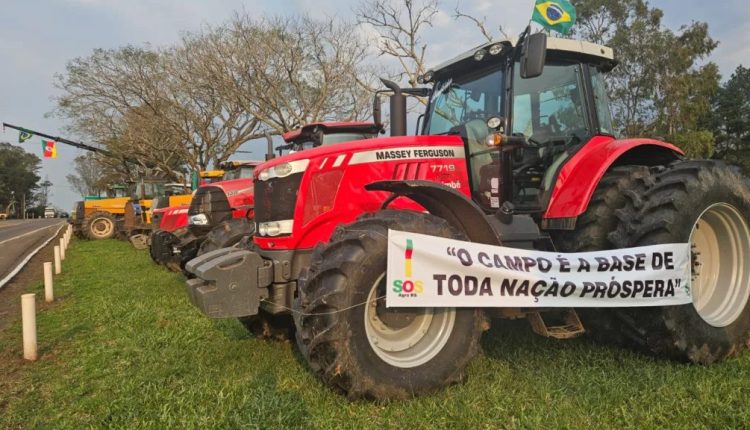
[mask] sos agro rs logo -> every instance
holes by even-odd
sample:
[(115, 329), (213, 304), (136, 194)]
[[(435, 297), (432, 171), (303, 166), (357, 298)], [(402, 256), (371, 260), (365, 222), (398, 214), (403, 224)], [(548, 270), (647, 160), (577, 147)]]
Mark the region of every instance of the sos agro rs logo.
[(393, 281), (392, 291), (402, 297), (416, 297), (423, 292), (423, 281), (419, 280), (412, 280), (413, 242), (411, 239), (406, 239), (406, 244), (404, 266), (404, 280), (397, 279)]

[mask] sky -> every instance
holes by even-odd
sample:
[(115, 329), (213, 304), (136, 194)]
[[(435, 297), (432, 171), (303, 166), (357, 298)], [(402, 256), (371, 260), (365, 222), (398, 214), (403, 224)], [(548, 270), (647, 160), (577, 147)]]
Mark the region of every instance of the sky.
[[(330, 0), (3, 0), (0, 15), (0, 121), (22, 126), (56, 136), (62, 134), (65, 126), (64, 120), (52, 115), (59, 92), (54, 86), (55, 75), (64, 72), (66, 62), (75, 58), (89, 55), (93, 49), (148, 44), (155, 47), (167, 46), (176, 42), (181, 33), (200, 30), (201, 26), (221, 24), (238, 11), (246, 11), (254, 15), (288, 15), (305, 13), (315, 17), (336, 17), (353, 22), (356, 1)], [(745, 0), (651, 0), (651, 4), (664, 10), (664, 23), (673, 30), (692, 21), (708, 21), (711, 36), (721, 43), (709, 59), (718, 64), (724, 79), (728, 78), (738, 65), (750, 66), (750, 8)], [(457, 0), (441, 0), (441, 11), (435, 19), (433, 28), (425, 33), (425, 42), (429, 44), (427, 64), (437, 64), (483, 42), (482, 36), (470, 22), (453, 20), (452, 14)], [(486, 17), (488, 29), (495, 30), (501, 25), (508, 34), (517, 35), (529, 20), (534, 0), (460, 0), (461, 11), (479, 17)], [(57, 159), (43, 159), (40, 175), (53, 182), (51, 203), (62, 210), (70, 210), (80, 198), (64, 178), (72, 169), (73, 159), (83, 152), (69, 146), (59, 145)], [(41, 157), (41, 140), (36, 137), (20, 146)], [(0, 140), (17, 144), (17, 131), (7, 129), (0, 133)], [(263, 154), (262, 142), (245, 144), (241, 149)], [(77, 136), (63, 136), (73, 139)]]

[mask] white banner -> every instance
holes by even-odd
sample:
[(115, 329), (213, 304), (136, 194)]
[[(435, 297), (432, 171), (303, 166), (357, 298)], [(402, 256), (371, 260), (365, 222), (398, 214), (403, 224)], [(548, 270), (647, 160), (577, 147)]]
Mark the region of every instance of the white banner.
[(659, 245), (603, 251), (576, 253), (558, 253), (493, 246), (393, 230), (389, 230), (386, 303), (388, 307), (622, 307), (680, 305), (692, 302), (690, 287), (690, 246), (685, 243)]

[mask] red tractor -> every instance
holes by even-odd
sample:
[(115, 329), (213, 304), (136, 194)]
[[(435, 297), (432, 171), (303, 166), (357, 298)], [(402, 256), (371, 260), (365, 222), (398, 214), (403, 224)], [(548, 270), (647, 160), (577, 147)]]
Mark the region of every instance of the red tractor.
[[(252, 217), (252, 171), (263, 161), (228, 161), (219, 165), (224, 173), (221, 181), (206, 182), (199, 187), (194, 194), (190, 204), (155, 209), (152, 220), (156, 228), (150, 237), (149, 250), (154, 261), (176, 271), (181, 271), (185, 261), (195, 256), (204, 240), (220, 235), (225, 225), (231, 225), (237, 234), (247, 235), (252, 234), (253, 225), (250, 221)], [(228, 205), (221, 209), (221, 214), (215, 213), (216, 218), (222, 217), (220, 221), (213, 225), (208, 224), (192, 229), (189, 220), (190, 208), (202, 198), (214, 188), (218, 187)], [(230, 246), (237, 242), (239, 238), (233, 243), (224, 241), (223, 246)], [(222, 227), (218, 231), (213, 232), (214, 227)]]
[[(191, 204), (187, 207), (179, 207), (167, 208), (160, 221), (160, 230), (152, 236), (151, 247), (151, 254), (155, 261), (177, 271), (181, 270), (186, 261), (198, 255), (217, 249), (235, 245), (244, 237), (252, 235), (256, 229), (253, 220), (253, 170), (262, 162), (258, 161), (227, 161), (219, 167), (225, 171), (222, 181), (201, 186), (194, 195)], [(369, 122), (326, 122), (312, 123), (283, 135), (284, 144), (275, 148), (280, 154), (286, 152), (297, 152), (323, 145), (352, 140), (370, 139), (377, 136), (383, 128)], [(267, 159), (272, 158), (272, 145), (270, 141)]]
[[(488, 318), (530, 318), (536, 331), (564, 338), (586, 329), (598, 337), (620, 340), (661, 356), (702, 363), (724, 360), (745, 348), (750, 328), (750, 226), (750, 191), (736, 171), (719, 162), (685, 160), (680, 149), (668, 143), (648, 138), (618, 139), (614, 134), (603, 75), (616, 66), (611, 48), (580, 41), (551, 38), (526, 32), (518, 40), (487, 43), (427, 72), (420, 80), (430, 88), (404, 90), (391, 83), (391, 137), (320, 147), (274, 159), (258, 167), (254, 173), (256, 234), (251, 247), (214, 250), (187, 263), (187, 269), (197, 277), (186, 283), (192, 303), (210, 318), (238, 317), (274, 325), (284, 314), (293, 316), (298, 346), (312, 371), (325, 383), (353, 398), (406, 398), (435, 390), (462, 379), (467, 366), (476, 353)], [(692, 304), (666, 307), (599, 309), (577, 315), (575, 310), (547, 309), (549, 318), (575, 315), (577, 323), (547, 331), (538, 308), (387, 308), (385, 304), (386, 245), (389, 229), (519, 248), (574, 252), (667, 243), (693, 244)], [(420, 135), (406, 136), (405, 95), (429, 95)]]

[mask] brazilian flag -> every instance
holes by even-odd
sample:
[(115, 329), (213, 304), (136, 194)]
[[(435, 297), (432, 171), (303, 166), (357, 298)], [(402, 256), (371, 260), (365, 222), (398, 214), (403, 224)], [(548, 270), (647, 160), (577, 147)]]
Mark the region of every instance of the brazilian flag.
[(21, 143), (22, 143), (28, 140), (33, 137), (33, 134), (25, 130), (21, 130), (19, 133), (18, 142)]
[(567, 0), (536, 0), (533, 16), (532, 20), (540, 24), (547, 29), (556, 31), (564, 35), (574, 24), (576, 20), (576, 14), (575, 7)]

